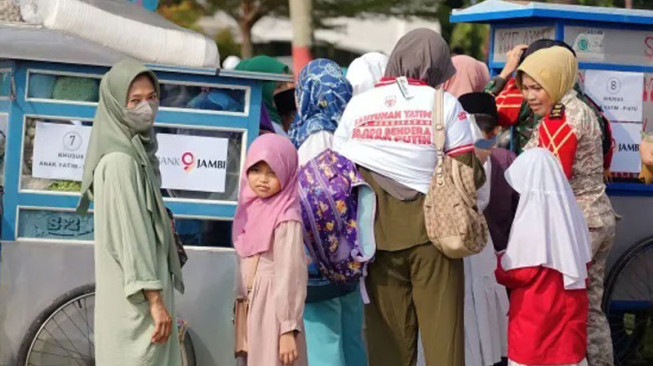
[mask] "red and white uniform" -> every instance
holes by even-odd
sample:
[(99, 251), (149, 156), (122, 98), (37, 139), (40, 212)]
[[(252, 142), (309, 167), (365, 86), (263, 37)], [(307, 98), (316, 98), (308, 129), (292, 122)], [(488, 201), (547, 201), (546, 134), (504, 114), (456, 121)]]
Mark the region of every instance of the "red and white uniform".
[(568, 290), (564, 288), (562, 274), (556, 270), (540, 266), (515, 269), (505, 271), (502, 267), (500, 256), (495, 274), (498, 282), (511, 290), (508, 332), (508, 356), (511, 360), (523, 365), (564, 365), (581, 363), (586, 354), (587, 330), (588, 298), (587, 289)]
[(518, 122), (523, 100), (523, 95), (516, 83), (515, 79), (512, 76), (507, 82), (503, 90), (494, 98), (497, 106), (498, 120), (498, 124), (503, 127), (509, 127), (514, 125)]

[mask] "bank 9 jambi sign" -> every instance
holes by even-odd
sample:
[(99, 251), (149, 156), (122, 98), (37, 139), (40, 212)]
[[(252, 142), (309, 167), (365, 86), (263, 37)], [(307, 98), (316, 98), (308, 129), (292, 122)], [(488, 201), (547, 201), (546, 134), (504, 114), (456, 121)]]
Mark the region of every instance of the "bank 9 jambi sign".
[(224, 138), (167, 134), (156, 134), (159, 145), (157, 156), (159, 160), (162, 179), (162, 188), (169, 189), (223, 193), (225, 189), (227, 163), (228, 139)]

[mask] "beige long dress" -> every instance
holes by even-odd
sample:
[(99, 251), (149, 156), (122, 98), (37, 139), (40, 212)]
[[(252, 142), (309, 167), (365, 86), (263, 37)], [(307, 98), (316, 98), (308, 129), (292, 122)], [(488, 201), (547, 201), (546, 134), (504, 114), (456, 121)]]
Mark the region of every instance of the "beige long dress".
[[(296, 330), (299, 359), (292, 366), (307, 366), (307, 360), (303, 321), (303, 314), (307, 283), (307, 262), (302, 240), (302, 224), (295, 221), (289, 221), (280, 224), (275, 230), (272, 249), (261, 255), (250, 295), (250, 309), (248, 323), (248, 341), (249, 351), (247, 360), (240, 360), (239, 364), (251, 366), (283, 366), (279, 359), (279, 335)], [(244, 286), (249, 269), (253, 262), (252, 257), (238, 258), (240, 277), (237, 276), (237, 287), (242, 295), (246, 292)]]
[(96, 286), (95, 321), (95, 346), (96, 366), (181, 366), (180, 348), (176, 324), (173, 320), (173, 329), (166, 344), (152, 344), (151, 337), (154, 330), (154, 323), (149, 310), (149, 304), (142, 290), (160, 290), (167, 310), (175, 319), (173, 283), (168, 264), (168, 246), (157, 244), (150, 214), (146, 208), (145, 180), (142, 169), (132, 157), (120, 152), (114, 152), (104, 156), (96, 167), (94, 175), (95, 227), (95, 264)]

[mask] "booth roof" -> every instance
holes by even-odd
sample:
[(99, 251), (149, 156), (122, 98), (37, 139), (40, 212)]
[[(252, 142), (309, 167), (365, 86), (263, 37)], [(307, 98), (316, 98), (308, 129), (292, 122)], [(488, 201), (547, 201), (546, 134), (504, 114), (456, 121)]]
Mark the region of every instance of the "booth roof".
[(454, 9), (450, 18), (451, 23), (474, 22), (485, 23), (506, 21), (523, 18), (571, 19), (588, 21), (635, 24), (653, 24), (653, 11), (634, 9), (627, 9), (608, 7), (595, 7), (576, 5), (553, 4), (531, 1), (486, 0), (476, 5), (463, 9)]
[[(41, 27), (22, 23), (0, 23), (0, 59), (17, 60), (25, 60), (83, 65), (104, 66), (110, 66), (120, 60), (129, 57), (121, 53), (99, 44), (77, 37)], [(288, 81), (292, 80), (291, 76), (259, 73), (243, 72), (158, 65), (147, 65), (155, 70), (174, 72), (213, 75), (219, 74), (220, 76), (245, 78), (261, 80)]]

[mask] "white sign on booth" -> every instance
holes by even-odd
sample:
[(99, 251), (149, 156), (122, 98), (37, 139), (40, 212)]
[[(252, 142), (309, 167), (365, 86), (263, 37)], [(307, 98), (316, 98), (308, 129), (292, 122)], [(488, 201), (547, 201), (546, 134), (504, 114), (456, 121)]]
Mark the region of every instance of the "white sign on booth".
[(221, 193), (225, 191), (227, 163), (228, 139), (222, 138), (169, 134), (156, 134), (159, 145), (158, 156), (162, 178), (162, 188), (183, 190)]
[(74, 181), (82, 181), (84, 162), (89, 139), (90, 139), (91, 127), (78, 125), (37, 122), (36, 126), (32, 166), (32, 176), (36, 178), (69, 180)]
[(611, 171), (617, 173), (640, 173), (641, 163), (639, 152), (639, 145), (640, 147), (642, 125), (639, 123), (627, 123), (611, 122), (613, 137), (615, 144), (615, 149), (611, 167)]
[(643, 102), (642, 97), (644, 90), (644, 76), (642, 73), (628, 72), (621, 72), (597, 70), (586, 70), (584, 90), (602, 109), (607, 118), (611, 121), (632, 122), (636, 122), (641, 123), (643, 118)]
[(494, 31), (494, 39), (493, 62), (506, 62), (506, 53), (518, 45), (525, 44), (527, 45), (537, 40), (545, 38), (550, 39), (555, 39), (555, 26), (542, 26), (538, 27), (528, 27), (506, 28), (499, 28)]
[[(228, 139), (208, 137), (171, 134), (156, 134), (159, 147), (157, 154), (162, 178), (162, 188), (194, 191), (213, 192), (225, 192), (227, 160)], [(85, 157), (92, 128), (88, 126), (37, 122), (34, 143), (32, 176), (37, 178), (78, 181), (82, 180)]]
[(605, 32), (601, 29), (593, 29), (586, 29), (579, 33), (572, 46), (576, 53), (578, 58), (587, 61), (605, 61), (605, 51), (604, 42)]
[(567, 44), (572, 45), (580, 63), (587, 62), (615, 65), (626, 65), (649, 66), (653, 65), (653, 32), (650, 28), (641, 30), (609, 28), (585, 27), (566, 25), (564, 29), (564, 39)]

